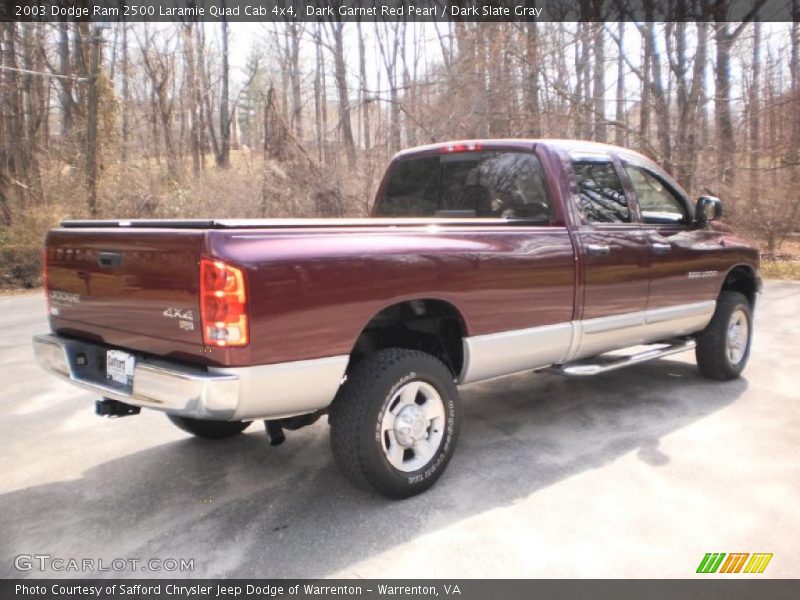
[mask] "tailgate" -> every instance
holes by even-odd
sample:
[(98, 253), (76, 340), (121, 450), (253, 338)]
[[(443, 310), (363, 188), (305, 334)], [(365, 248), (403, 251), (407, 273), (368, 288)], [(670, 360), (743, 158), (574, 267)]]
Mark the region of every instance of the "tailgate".
[(83, 324), (169, 341), (202, 344), (199, 303), (199, 260), (205, 234), (204, 230), (63, 228), (49, 231), (46, 247), (47, 280), (50, 315), (61, 325), (80, 332)]

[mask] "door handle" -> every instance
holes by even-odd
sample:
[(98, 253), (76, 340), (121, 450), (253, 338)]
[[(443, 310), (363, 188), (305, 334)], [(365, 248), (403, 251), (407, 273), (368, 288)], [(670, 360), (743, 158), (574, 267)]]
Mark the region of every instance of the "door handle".
[(586, 247), (587, 254), (593, 256), (605, 256), (609, 255), (610, 251), (610, 247), (607, 245), (592, 244), (588, 244)]
[(667, 243), (651, 243), (651, 249), (654, 254), (662, 255), (667, 254), (671, 251), (671, 245)]
[(98, 266), (106, 268), (114, 268), (119, 267), (122, 263), (123, 257), (121, 253), (113, 252), (98, 252)]

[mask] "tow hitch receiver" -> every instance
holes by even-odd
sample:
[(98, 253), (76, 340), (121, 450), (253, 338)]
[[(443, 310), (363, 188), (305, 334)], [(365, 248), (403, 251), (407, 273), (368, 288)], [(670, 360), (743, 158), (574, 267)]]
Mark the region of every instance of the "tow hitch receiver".
[(285, 435), (280, 420), (265, 420), (264, 422), (268, 438), (269, 438), (271, 446), (278, 446), (285, 442)]
[(315, 412), (281, 419), (268, 420), (264, 420), (266, 432), (272, 446), (278, 446), (285, 442), (284, 428), (293, 431), (311, 425), (317, 421), (322, 415), (326, 413), (326, 408)]
[(136, 415), (140, 413), (141, 407), (130, 405), (113, 399), (103, 398), (95, 402), (95, 414), (99, 416), (104, 416), (112, 418)]

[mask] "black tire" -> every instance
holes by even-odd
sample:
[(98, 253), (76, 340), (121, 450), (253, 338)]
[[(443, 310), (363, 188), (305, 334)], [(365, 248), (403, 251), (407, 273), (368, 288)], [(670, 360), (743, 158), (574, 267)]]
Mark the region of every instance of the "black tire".
[[(459, 430), (460, 416), (458, 392), (452, 374), (440, 360), (424, 352), (402, 349), (389, 349), (376, 352), (356, 365), (348, 375), (330, 408), (331, 444), (335, 461), (348, 479), (361, 488), (372, 489), (389, 498), (400, 499), (418, 494), (430, 488), (443, 473), (453, 454)], [(400, 470), (390, 463), (385, 448), (388, 434), (381, 427), (386, 411), (397, 405), (399, 391), (412, 382), (421, 382), (432, 388), (439, 397), (443, 406), (443, 417), (429, 420), (427, 429), (415, 430), (428, 438), (441, 436), (432, 457), (418, 469), (411, 471)], [(408, 452), (414, 458), (416, 449), (402, 450), (403, 462)], [(419, 404), (419, 396), (415, 395), (413, 403)], [(410, 461), (405, 468), (412, 468), (414, 463)]]
[(251, 423), (251, 421), (228, 421), (204, 420), (172, 415), (167, 415), (168, 419), (176, 426), (180, 429), (195, 436), (206, 439), (223, 439), (242, 433)]
[[(704, 377), (717, 380), (731, 380), (739, 377), (745, 367), (749, 357), (753, 331), (751, 306), (746, 297), (737, 291), (722, 291), (718, 299), (715, 312), (708, 326), (696, 336), (697, 344), (695, 353), (698, 367)], [(745, 315), (747, 324), (747, 337), (743, 354), (737, 362), (732, 362), (728, 353), (729, 324), (732, 317), (739, 310)]]

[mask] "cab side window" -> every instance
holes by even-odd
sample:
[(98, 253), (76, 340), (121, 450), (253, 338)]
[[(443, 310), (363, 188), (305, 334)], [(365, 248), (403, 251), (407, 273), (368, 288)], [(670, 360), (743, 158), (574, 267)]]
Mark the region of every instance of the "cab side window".
[(580, 208), (587, 222), (592, 223), (631, 223), (632, 215), (621, 182), (614, 166), (610, 161), (585, 161), (577, 160), (572, 162), (572, 166), (579, 193), (579, 202)]
[(627, 165), (626, 171), (630, 179), (636, 195), (643, 222), (651, 224), (680, 224), (689, 222), (685, 204), (656, 177), (644, 169), (630, 165)]

